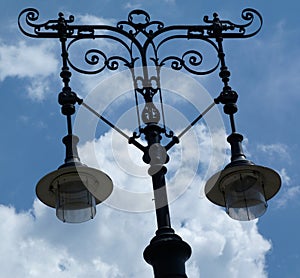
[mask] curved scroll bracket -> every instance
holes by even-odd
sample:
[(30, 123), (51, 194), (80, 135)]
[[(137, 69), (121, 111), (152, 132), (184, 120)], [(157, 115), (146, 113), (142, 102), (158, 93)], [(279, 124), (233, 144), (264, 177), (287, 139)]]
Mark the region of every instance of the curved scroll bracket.
[[(247, 38), (256, 35), (261, 29), (263, 20), (262, 17), (256, 10), (249, 8), (242, 10), (241, 18), (247, 22), (243, 24), (234, 23), (228, 20), (223, 20), (219, 19), (218, 14), (214, 12), (212, 20), (207, 16), (203, 17), (204, 25), (182, 25), (164, 26), (163, 22), (159, 21), (152, 21), (149, 14), (142, 10), (134, 10), (129, 13), (127, 21), (119, 21), (116, 26), (100, 25), (78, 25), (72, 24), (74, 21), (74, 16), (69, 16), (67, 20), (62, 13), (59, 13), (58, 19), (53, 20), (49, 20), (43, 23), (37, 23), (39, 16), (39, 11), (33, 8), (29, 8), (22, 11), (18, 18), (18, 25), (22, 33), (29, 37), (38, 38), (61, 38), (72, 39), (68, 43), (68, 49), (76, 42), (82, 39), (108, 39), (115, 43), (119, 44), (130, 56), (126, 59), (118, 55), (109, 55), (102, 50), (94, 48), (86, 51), (84, 59), (86, 65), (94, 67), (91, 71), (78, 68), (68, 59), (69, 65), (75, 70), (82, 73), (91, 74), (97, 74), (106, 68), (110, 70), (117, 70), (121, 62), (125, 67), (133, 69), (136, 61), (140, 61), (139, 66), (146, 67), (154, 61), (154, 66), (162, 66), (171, 63), (171, 68), (178, 70), (184, 69), (193, 74), (198, 75), (203, 75), (210, 74), (218, 68), (219, 62), (208, 69), (201, 69), (203, 56), (199, 49), (189, 49), (178, 55), (172, 55), (165, 57), (159, 57), (159, 50), (165, 43), (179, 39), (191, 40), (192, 39), (200, 40), (210, 44), (218, 53), (219, 49), (215, 43), (213, 39), (222, 38)], [(258, 28), (251, 27), (258, 22)], [(153, 53), (152, 57), (148, 57), (149, 53)], [(179, 32), (175, 36), (174, 32)], [(148, 51), (151, 47), (152, 51)]]
[[(19, 15), (18, 20), (18, 25), (21, 32), (27, 36), (35, 38), (61, 38), (63, 32), (66, 37), (72, 37), (74, 34), (74, 29), (68, 24), (74, 22), (74, 16), (70, 15), (68, 19), (64, 19), (64, 14), (60, 12), (57, 20), (48, 20), (47, 22), (39, 24), (35, 23), (39, 18), (39, 11), (34, 8), (27, 8), (22, 11)], [(23, 18), (26, 25), (32, 28), (30, 32), (26, 30), (22, 23)]]
[[(237, 24), (232, 22), (228, 20), (220, 20), (217, 13), (213, 13), (213, 19), (209, 20), (208, 16), (204, 16), (203, 22), (212, 24), (210, 30), (208, 30), (207, 34), (209, 37), (214, 36), (212, 37), (233, 38), (248, 38), (256, 35), (261, 29), (263, 23), (263, 19), (260, 13), (254, 9), (250, 8), (245, 8), (241, 14), (241, 18), (247, 22), (243, 24)], [(253, 25), (256, 20), (257, 22), (257, 26), (253, 31), (249, 32), (247, 29)]]

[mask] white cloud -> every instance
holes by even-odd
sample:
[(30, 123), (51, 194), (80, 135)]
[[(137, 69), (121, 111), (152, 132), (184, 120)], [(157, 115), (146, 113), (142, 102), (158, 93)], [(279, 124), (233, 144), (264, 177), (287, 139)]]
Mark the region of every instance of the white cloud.
[(276, 143), (272, 144), (267, 144), (269, 145), (264, 144), (260, 144), (257, 146), (258, 150), (259, 150), (265, 153), (271, 157), (274, 157), (282, 159), (286, 159), (290, 160), (290, 154), (289, 156), (288, 146), (284, 145), (286, 144), (279, 143)]
[(286, 206), (290, 201), (295, 200), (295, 199), (300, 197), (300, 186), (293, 186), (286, 188), (282, 194), (281, 192), (281, 197), (277, 199), (276, 200), (276, 204), (278, 208), (281, 208)]
[[(13, 208), (1, 206), (0, 209), (1, 220), (0, 229), (1, 236), (5, 241), (1, 246), (1, 277), (38, 277), (42, 276), (47, 278), (54, 277), (62, 278), (73, 277), (120, 277), (117, 267), (106, 263), (96, 256), (91, 260), (81, 260), (81, 257), (76, 255), (76, 251), (73, 255), (67, 243), (61, 244), (60, 237), (65, 238), (66, 235), (58, 235), (63, 232), (59, 223), (51, 221), (54, 226), (50, 231), (52, 237), (45, 237), (42, 233), (48, 234), (45, 221), (53, 215), (39, 203), (35, 202), (32, 213), (36, 212), (36, 218), (29, 212), (16, 213)], [(79, 242), (77, 249), (83, 247)], [(74, 243), (77, 240), (73, 237)], [(89, 245), (87, 237), (87, 246)], [(77, 252), (83, 251), (78, 249)], [(90, 250), (86, 250), (88, 254)], [(54, 232), (57, 228), (57, 233)]]
[(45, 96), (50, 90), (49, 86), (49, 82), (47, 79), (43, 78), (41, 80), (35, 79), (27, 86), (28, 97), (33, 100), (36, 101), (42, 101), (45, 97)]
[(58, 62), (52, 51), (52, 42), (48, 41), (44, 41), (43, 43), (37, 45), (35, 44), (29, 45), (23, 41), (21, 41), (14, 45), (10, 45), (0, 41), (0, 81), (2, 81), (9, 77), (28, 78), (29, 82), (26, 89), (29, 98), (35, 101), (40, 101), (44, 99), (49, 90), (49, 77), (51, 74), (58, 73)]
[[(78, 225), (63, 224), (55, 218), (55, 211), (36, 201), (31, 211), (17, 213), (12, 207), (0, 206), (0, 234), (2, 241), (0, 252), (1, 260), (0, 264), (2, 277), (16, 277), (29, 278), (42, 276), (46, 278), (55, 277), (59, 278), (106, 277), (114, 278), (139, 277), (153, 277), (152, 268), (143, 261), (142, 252), (154, 235), (155, 229), (155, 219), (152, 202), (152, 213), (136, 213), (124, 212), (102, 204), (97, 207), (97, 214), (94, 220)], [(243, 223), (232, 220), (221, 210), (209, 202), (201, 193), (202, 175), (197, 175), (183, 195), (171, 203), (171, 214), (174, 227), (179, 235), (193, 247), (193, 254), (187, 265), (187, 271), (190, 278), (209, 277), (227, 277), (262, 278), (267, 276), (264, 270), (266, 253), (270, 250), (270, 243), (259, 234), (256, 221)], [(117, 157), (117, 163), (134, 163), (136, 167), (145, 167), (136, 160), (138, 153), (131, 147), (127, 151), (117, 147), (118, 156), (114, 156), (107, 151), (111, 148), (111, 137), (107, 134), (94, 141), (97, 161), (91, 161), (88, 157), (95, 157), (87, 152), (89, 148), (93, 150), (91, 143), (81, 147), (82, 160), (86, 163), (98, 165), (112, 176), (116, 186), (121, 185), (128, 190), (133, 190), (139, 187), (143, 190), (151, 190), (151, 181), (145, 177), (130, 175), (130, 171), (121, 169), (114, 161)], [(185, 157), (181, 154), (182, 163), (175, 162), (171, 167), (187, 168), (195, 153), (187, 152)], [(197, 126), (197, 133), (200, 143), (208, 139), (207, 132), (202, 126)], [(189, 171), (183, 171), (181, 176), (172, 186), (190, 179), (190, 175), (196, 174)], [(122, 147), (121, 141), (113, 142), (114, 146)], [(135, 158), (128, 160), (128, 151)]]
[[(143, 7), (143, 4), (141, 4), (141, 1), (133, 0), (135, 1), (129, 1), (124, 4), (124, 8), (127, 9), (131, 9), (131, 10), (135, 9), (139, 9)], [(168, 4), (172, 4), (172, 5), (176, 3), (176, 0), (163, 0), (159, 2), (161, 5), (161, 2), (164, 2)]]
[(38, 45), (29, 45), (23, 41), (19, 41), (16, 45), (10, 45), (0, 42), (0, 80), (2, 81), (8, 77), (13, 77), (24, 78), (26, 77), (33, 78), (37, 76), (41, 76), (44, 77), (57, 72), (58, 62), (51, 50), (53, 44), (49, 41), (45, 41)]
[(142, 7), (143, 6), (139, 3), (140, 4), (136, 3), (132, 3), (129, 2), (125, 3), (124, 8), (127, 9), (131, 9), (129, 10), (133, 9), (131, 10), (135, 9), (138, 9)]
[(289, 175), (287, 173), (286, 169), (284, 168), (282, 169), (281, 169), (279, 173), (281, 177), (282, 182), (283, 184), (288, 186), (289, 184), (290, 186), (291, 179)]
[(78, 16), (78, 20), (79, 18), (81, 24), (90, 25), (113, 25), (117, 22), (116, 21), (115, 19), (107, 19), (102, 17), (98, 17), (93, 15), (87, 14), (82, 15), (76, 16), (76, 19)]
[(296, 200), (300, 197), (300, 186), (294, 184), (293, 180), (288, 174), (285, 168), (282, 168), (279, 172), (282, 181), (282, 185), (280, 190), (280, 194), (278, 194), (278, 196), (274, 201), (276, 207), (279, 208), (283, 208), (287, 205)]
[(286, 205), (300, 197), (300, 186), (298, 185), (293, 185), (291, 177), (288, 174), (285, 168), (284, 168), (279, 171), (280, 177), (281, 175), (282, 185), (281, 192), (278, 197), (275, 201), (277, 208), (281, 208), (286, 207)]

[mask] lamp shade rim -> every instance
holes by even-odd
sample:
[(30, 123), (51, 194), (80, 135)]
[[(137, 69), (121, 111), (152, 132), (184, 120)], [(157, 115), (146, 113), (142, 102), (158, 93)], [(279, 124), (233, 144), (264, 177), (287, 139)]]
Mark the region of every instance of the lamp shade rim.
[[(49, 173), (39, 180), (36, 187), (36, 195), (42, 202), (48, 206), (55, 208), (56, 206), (55, 182), (58, 178), (74, 174), (73, 175), (77, 178), (79, 178), (90, 193), (94, 196), (96, 200), (96, 204), (100, 203), (107, 199), (112, 192), (113, 188), (113, 183), (111, 179), (108, 175), (101, 171), (97, 169), (83, 165), (81, 166), (69, 166), (63, 167)], [(86, 182), (82, 179), (87, 179), (85, 178), (90, 178), (97, 182), (97, 184)]]
[(265, 198), (267, 200), (271, 199), (279, 190), (281, 186), (281, 179), (279, 174), (275, 171), (267, 167), (256, 165), (239, 165), (237, 166), (233, 166), (223, 169), (225, 170), (220, 171), (215, 174), (206, 182), (205, 189), (205, 194), (208, 199), (212, 202), (216, 204), (224, 207), (226, 206), (224, 196), (224, 194), (220, 188), (220, 184), (225, 177), (229, 175), (234, 173), (245, 172), (251, 172), (260, 174), (264, 188)]

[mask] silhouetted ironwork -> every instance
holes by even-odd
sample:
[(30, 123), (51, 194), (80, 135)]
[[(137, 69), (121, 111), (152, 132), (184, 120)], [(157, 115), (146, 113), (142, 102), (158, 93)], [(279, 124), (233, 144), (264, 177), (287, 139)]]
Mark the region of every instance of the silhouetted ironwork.
[[(127, 20), (120, 21), (114, 26), (102, 24), (98, 25), (76, 25), (74, 15), (65, 18), (63, 13), (58, 13), (58, 19), (50, 20), (43, 23), (37, 23), (39, 19), (39, 11), (33, 8), (28, 8), (21, 12), (18, 19), (18, 24), (22, 33), (32, 38), (53, 39), (59, 39), (61, 44), (62, 68), (60, 73), (64, 86), (59, 95), (59, 102), (62, 106), (62, 113), (67, 116), (68, 132), (67, 138), (73, 138), (72, 130), (71, 115), (75, 113), (75, 104), (81, 104), (124, 137), (142, 151), (144, 162), (150, 165), (149, 174), (152, 178), (157, 222), (157, 228), (156, 235), (145, 250), (144, 255), (145, 260), (153, 266), (155, 277), (187, 277), (185, 273), (185, 262), (191, 256), (191, 248), (174, 231), (171, 226), (165, 180), (166, 169), (165, 165), (169, 159), (167, 151), (179, 142), (180, 138), (208, 112), (215, 104), (222, 103), (224, 107), (224, 112), (229, 115), (233, 135), (236, 131), (233, 115), (238, 111), (236, 105), (238, 94), (229, 87), (230, 72), (225, 62), (225, 54), (223, 48), (223, 39), (242, 39), (254, 36), (260, 31), (263, 21), (262, 17), (256, 10), (249, 8), (243, 10), (241, 16), (244, 23), (240, 24), (234, 23), (228, 20), (221, 20), (216, 12), (211, 18), (204, 16), (202, 25), (176, 25), (166, 26), (162, 21), (153, 21), (148, 13), (139, 9), (131, 11), (128, 16)], [(117, 71), (121, 66), (130, 70), (132, 77), (138, 121), (138, 132), (134, 131), (132, 137), (130, 137), (88, 105), (73, 92), (70, 87), (71, 69), (82, 74), (98, 74), (105, 70)], [(177, 71), (184, 70), (195, 75), (208, 75), (220, 68), (219, 75), (223, 84), (223, 88), (220, 94), (206, 110), (200, 114), (176, 137), (172, 130), (167, 130), (165, 120), (160, 79), (161, 69), (165, 66)], [(210, 66), (204, 65), (204, 54), (200, 47), (195, 47), (195, 42), (202, 42), (209, 47), (216, 55), (216, 61)], [(184, 50), (177, 49), (177, 53), (171, 55), (163, 49), (171, 42), (175, 44), (184, 41)], [(94, 42), (111, 41), (118, 47), (118, 53), (114, 55), (112, 50), (105, 51), (105, 47)], [(76, 55), (76, 62), (70, 57), (71, 50), (80, 43), (80, 48), (87, 47), (83, 52), (83, 59)], [(72, 140), (65, 141), (67, 150), (77, 149)], [(139, 112), (139, 105), (138, 96), (144, 98), (145, 104), (144, 109)], [(142, 134), (146, 140), (147, 147), (136, 141)], [(158, 95), (160, 106), (160, 110), (154, 105), (153, 98)], [(170, 140), (165, 146), (160, 145), (163, 135)], [(76, 151), (69, 151), (71, 157), (79, 158)], [(106, 180), (108, 190), (104, 200), (110, 193), (111, 184)], [(241, 146), (237, 152), (243, 157)], [(242, 137), (238, 134), (239, 142), (241, 144)], [(101, 194), (95, 189), (94, 195)], [(90, 48), (92, 42), (96, 45)], [(210, 199), (214, 200), (214, 194)], [(213, 185), (214, 180), (209, 183)]]

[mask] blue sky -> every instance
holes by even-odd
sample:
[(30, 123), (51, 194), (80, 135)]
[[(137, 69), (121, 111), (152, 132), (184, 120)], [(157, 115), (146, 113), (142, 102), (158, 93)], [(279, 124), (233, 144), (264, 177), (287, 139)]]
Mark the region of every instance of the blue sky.
[[(151, 1), (18, 1), (1, 1), (0, 60), (0, 89), (2, 100), (0, 121), (2, 128), (1, 144), (2, 148), (1, 158), (0, 233), (2, 241), (0, 250), (2, 277), (69, 277), (152, 277), (152, 269), (142, 260), (142, 253), (155, 231), (154, 212), (135, 213), (132, 208), (126, 210), (118, 208), (113, 202), (97, 207), (97, 217), (91, 222), (78, 225), (63, 224), (56, 219), (54, 210), (46, 207), (35, 199), (35, 185), (39, 179), (63, 163), (64, 151), (61, 139), (66, 133), (65, 118), (61, 116), (57, 98), (62, 86), (59, 76), (60, 66), (59, 41), (27, 38), (20, 33), (17, 26), (17, 16), (26, 7), (36, 7), (40, 12), (40, 21), (55, 19), (60, 11), (68, 15), (72, 13), (79, 22), (91, 21), (115, 24), (120, 20), (126, 20), (129, 11), (137, 7), (146, 10), (153, 20), (161, 20), (167, 24), (203, 24), (202, 17), (218, 12), (221, 18), (239, 22), (241, 11), (247, 7), (255, 8), (262, 14), (264, 21), (263, 28), (257, 36), (248, 39), (226, 41), (224, 45), (228, 67), (232, 73), (231, 85), (239, 94), (239, 110), (236, 117), (238, 131), (245, 135), (244, 148), (248, 158), (258, 164), (273, 168), (281, 174), (283, 184), (279, 194), (269, 202), (268, 211), (257, 221), (242, 223), (231, 220), (222, 210), (209, 203), (198, 191), (209, 169), (210, 154), (202, 151), (211, 139), (203, 125), (199, 124), (193, 133), (182, 142), (197, 149), (198, 156), (190, 153), (183, 146), (170, 153), (176, 158), (170, 161), (168, 181), (172, 184), (180, 183), (186, 177), (191, 179), (188, 189), (171, 203), (171, 213), (175, 230), (193, 247), (193, 254), (187, 266), (189, 277), (248, 277), (295, 278), (300, 276), (298, 223), (300, 203), (298, 109), (300, 102), (298, 75), (300, 71), (298, 10), (300, 5), (290, 0), (284, 2), (276, 1), (188, 1), (171, 0)], [(146, 167), (139, 162), (139, 153), (126, 145), (116, 134), (99, 124), (96, 140), (83, 142), (80, 148), (81, 160), (94, 167), (99, 166), (113, 178), (116, 185), (125, 190), (134, 190), (147, 186), (146, 191), (151, 189), (150, 181), (144, 175)], [(103, 75), (91, 78), (74, 74), (71, 83), (72, 88), (83, 96), (93, 96), (95, 85), (98, 89), (111, 83), (113, 73), (106, 71)], [(210, 77), (197, 79), (213, 97), (218, 95), (222, 87), (218, 74), (214, 73)], [(211, 163), (220, 170), (229, 154), (220, 140), (215, 143), (221, 157)], [(118, 100), (108, 105), (107, 114), (118, 104)], [(195, 176), (189, 177), (191, 166), (199, 170)], [(225, 128), (228, 133), (228, 118), (223, 117)], [(170, 105), (176, 103), (176, 98), (170, 97)], [(129, 153), (133, 167), (127, 165)], [(129, 173), (133, 168), (139, 168), (138, 173)], [(113, 145), (115, 152), (109, 151)]]

